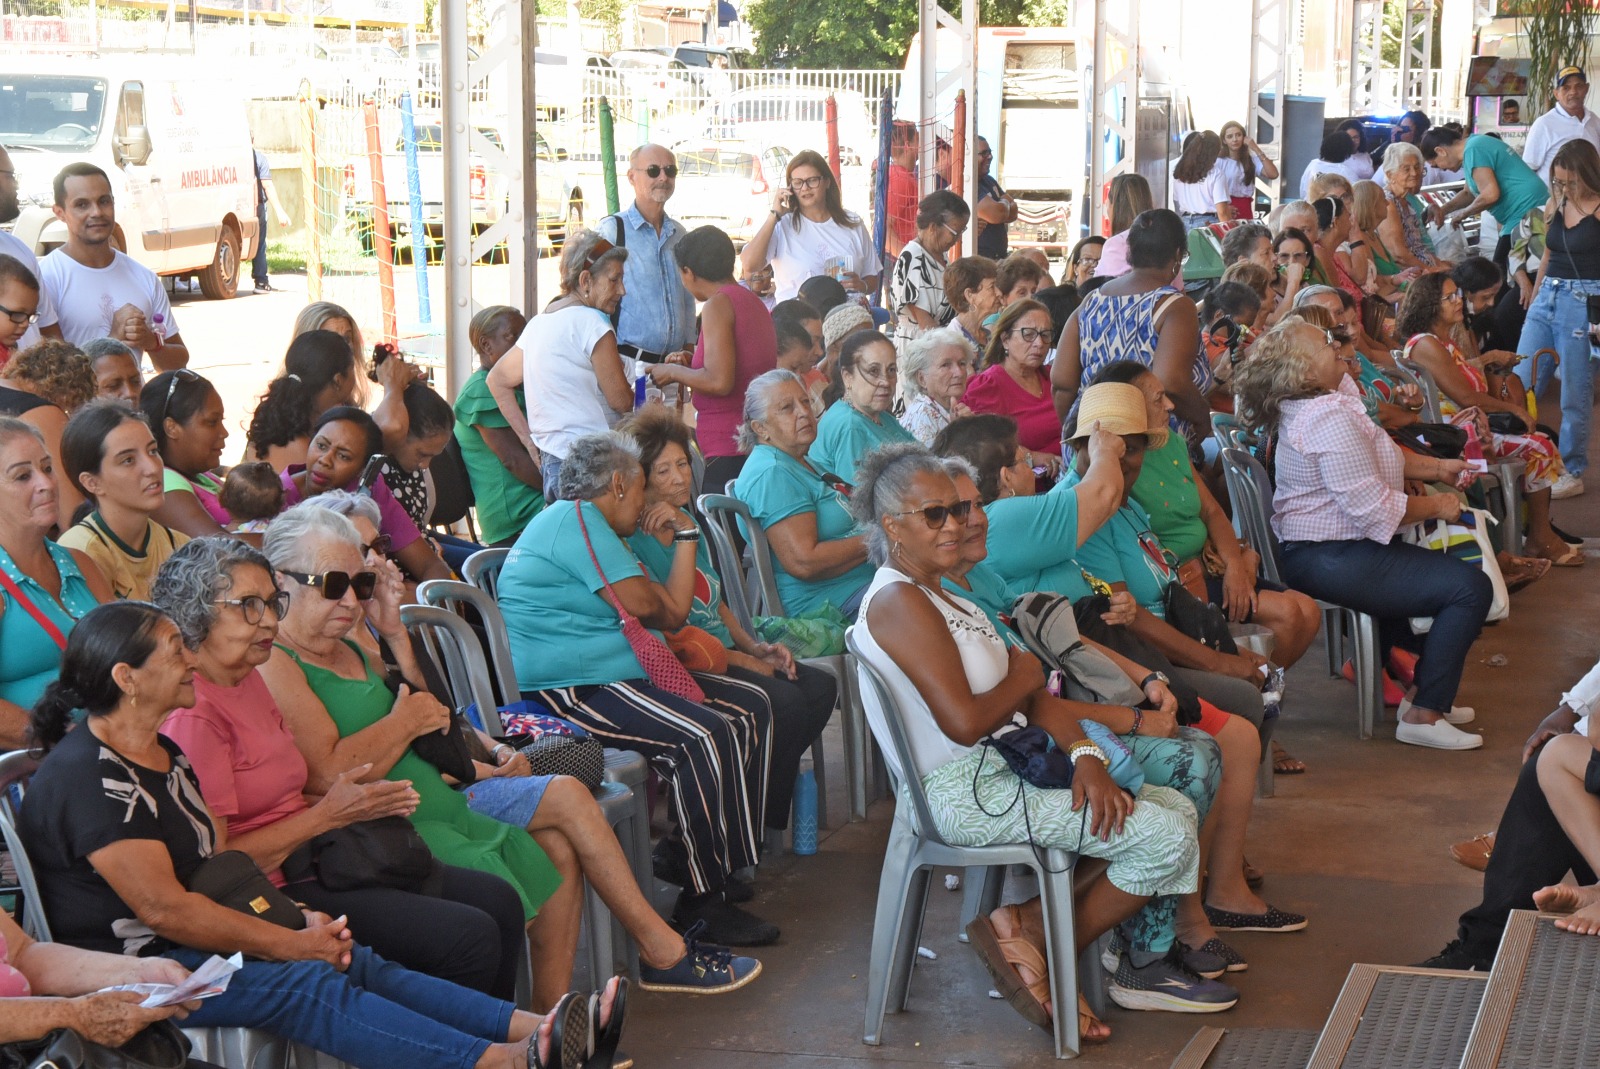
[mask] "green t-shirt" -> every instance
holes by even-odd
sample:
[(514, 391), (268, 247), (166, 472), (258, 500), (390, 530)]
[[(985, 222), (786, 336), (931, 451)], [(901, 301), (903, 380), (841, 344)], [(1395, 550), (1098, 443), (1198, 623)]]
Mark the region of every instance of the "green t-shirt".
[[(454, 405), (456, 419), (455, 432), (469, 476), (483, 540), (491, 544), (517, 537), (546, 504), (543, 495), (514, 476), (491, 450), (477, 428), (509, 428), (486, 384), (487, 370), (479, 368), (463, 384)], [(523, 400), (520, 386), (517, 391), (519, 403)]]
[[(814, 513), (819, 541), (841, 540), (855, 535), (854, 523), (841, 492), (821, 479), (822, 465), (812, 460), (815, 471), (773, 446), (760, 444), (752, 451), (736, 482), (735, 496), (749, 505), (754, 518), (767, 530), (789, 517), (806, 512)], [(805, 615), (827, 603), (840, 608), (871, 582), (876, 570), (868, 560), (832, 579), (803, 580), (788, 574), (775, 556), (773, 562), (778, 593), (789, 616)]]
[[(616, 683), (620, 680), (646, 678), (646, 674), (621, 630), (617, 611), (598, 594), (605, 586), (592, 561), (577, 518), (577, 504), (562, 500), (542, 510), (527, 527), (508, 554), (498, 582), (498, 602), (506, 622), (519, 687), (524, 691)], [(611, 585), (645, 574), (629, 546), (615, 534), (598, 508), (585, 501), (583, 515), (595, 556)]]
[(1050, 492), (1040, 495), (996, 499), (985, 507), (990, 521), (988, 566), (1013, 590), (1026, 592), (1045, 591), (1065, 596), (1074, 602), (1093, 593), (1077, 558), (1078, 510), (1075, 490), (1058, 483)]
[(841, 399), (833, 403), (818, 421), (817, 438), (807, 453), (811, 463), (823, 471), (831, 472), (852, 483), (861, 458), (868, 452), (884, 445), (916, 442), (914, 436), (901, 425), (891, 412), (880, 413), (876, 422)]
[(1177, 578), (1177, 569), (1151, 528), (1149, 514), (1135, 501), (1131, 501), (1117, 512), (1079, 548), (1079, 561), (1091, 574), (1110, 584), (1124, 583), (1139, 605), (1157, 617), (1164, 619), (1164, 602), (1167, 589)]
[[(709, 544), (702, 528), (702, 537), (696, 546), (696, 563), (697, 571), (694, 595), (687, 623), (703, 629), (718, 639), (725, 647), (734, 648), (733, 639), (719, 612), (722, 598), (722, 587), (720, 576), (712, 562)], [(659, 583), (666, 584), (676, 550), (672, 545), (664, 545), (655, 537), (641, 531), (628, 538), (628, 543), (650, 576)], [(693, 517), (684, 510), (684, 515), (693, 521)]]
[(1176, 554), (1181, 563), (1201, 556), (1208, 532), (1200, 515), (1201, 501), (1186, 441), (1181, 435), (1170, 434), (1163, 448), (1146, 451), (1140, 476), (1133, 487), (1131, 496), (1152, 519), (1154, 530), (1163, 545)]
[(1543, 206), (1549, 198), (1549, 189), (1543, 180), (1502, 140), (1486, 135), (1474, 135), (1467, 138), (1463, 162), (1463, 168), (1466, 185), (1474, 195), (1480, 193), (1473, 174), (1474, 168), (1490, 168), (1500, 189), (1500, 198), (1489, 210), (1504, 230), (1509, 231), (1530, 212)]

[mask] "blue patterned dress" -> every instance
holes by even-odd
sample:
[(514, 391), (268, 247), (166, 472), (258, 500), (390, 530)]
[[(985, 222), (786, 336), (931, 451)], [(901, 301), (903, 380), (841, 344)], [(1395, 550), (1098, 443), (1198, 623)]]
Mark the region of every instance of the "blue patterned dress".
[[(1102, 289), (1092, 292), (1078, 308), (1081, 375), (1079, 389), (1068, 418), (1074, 420), (1084, 390), (1107, 365), (1129, 359), (1151, 368), (1159, 337), (1158, 315), (1165, 311), (1170, 299), (1181, 294), (1171, 286), (1163, 286), (1140, 294), (1110, 295)], [(1214, 385), (1214, 376), (1209, 361), (1198, 351), (1192, 369), (1193, 381), (1204, 397)], [(1191, 426), (1173, 414), (1171, 428), (1193, 440)]]

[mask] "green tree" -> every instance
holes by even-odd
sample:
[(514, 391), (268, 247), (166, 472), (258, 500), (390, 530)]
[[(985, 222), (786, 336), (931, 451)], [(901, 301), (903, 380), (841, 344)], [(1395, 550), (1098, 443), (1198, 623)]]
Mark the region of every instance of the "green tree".
[[(755, 0), (746, 10), (746, 17), (757, 32), (760, 54), (764, 62), (781, 62), (793, 66), (827, 69), (869, 69), (900, 68), (919, 25), (917, 0)], [(1062, 25), (1067, 15), (1068, 0), (980, 0), (980, 22), (994, 26), (1019, 25), (1031, 26)], [(944, 7), (959, 12), (959, 5), (943, 0)]]

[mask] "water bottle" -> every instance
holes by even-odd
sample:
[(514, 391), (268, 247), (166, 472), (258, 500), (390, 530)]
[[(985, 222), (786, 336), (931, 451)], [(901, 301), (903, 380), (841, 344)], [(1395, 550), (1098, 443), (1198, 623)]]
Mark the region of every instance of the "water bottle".
[(793, 803), (793, 850), (796, 855), (810, 856), (816, 854), (818, 845), (818, 789), (813, 769), (808, 759), (803, 765), (795, 783)]
[(156, 313), (151, 320), (152, 331), (157, 339), (157, 349), (164, 347), (165, 337), (164, 325), (165, 321), (163, 314)]

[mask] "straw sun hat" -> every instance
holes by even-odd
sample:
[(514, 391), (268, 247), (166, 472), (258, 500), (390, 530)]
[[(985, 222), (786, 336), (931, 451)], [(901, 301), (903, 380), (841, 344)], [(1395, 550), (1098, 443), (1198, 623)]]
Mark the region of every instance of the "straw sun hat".
[(1149, 448), (1159, 448), (1165, 444), (1169, 433), (1166, 425), (1151, 427), (1148, 422), (1146, 397), (1141, 389), (1129, 383), (1105, 382), (1090, 386), (1084, 391), (1077, 416), (1076, 433), (1071, 441), (1078, 442), (1088, 437), (1096, 422), (1106, 431), (1119, 436), (1137, 434), (1147, 435)]

